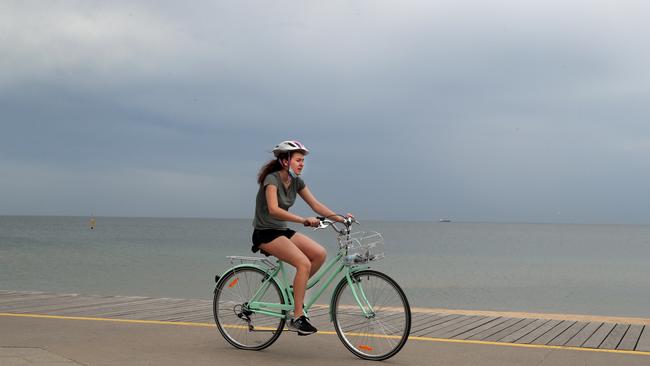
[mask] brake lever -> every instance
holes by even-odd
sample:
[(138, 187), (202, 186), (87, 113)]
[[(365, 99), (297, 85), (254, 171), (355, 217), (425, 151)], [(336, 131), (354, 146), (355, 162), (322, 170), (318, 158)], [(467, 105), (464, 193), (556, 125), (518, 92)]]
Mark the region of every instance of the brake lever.
[(324, 229), (328, 227), (332, 224), (332, 221), (328, 219), (322, 219), (321, 221), (320, 219), (319, 225), (312, 230)]

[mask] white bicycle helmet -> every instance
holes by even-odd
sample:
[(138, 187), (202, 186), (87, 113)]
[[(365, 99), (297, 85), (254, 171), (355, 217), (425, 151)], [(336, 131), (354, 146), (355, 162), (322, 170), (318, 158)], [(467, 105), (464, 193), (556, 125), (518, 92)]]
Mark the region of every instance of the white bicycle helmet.
[(298, 141), (284, 141), (277, 145), (276, 145), (272, 151), (275, 157), (279, 157), (279, 154), (288, 152), (299, 151), (305, 155), (309, 154), (309, 150), (301, 143)]

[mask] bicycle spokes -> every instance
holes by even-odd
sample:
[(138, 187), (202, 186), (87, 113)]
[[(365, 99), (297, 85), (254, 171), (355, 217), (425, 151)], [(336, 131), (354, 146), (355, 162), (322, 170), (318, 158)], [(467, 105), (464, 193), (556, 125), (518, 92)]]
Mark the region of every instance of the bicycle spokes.
[(219, 330), (227, 341), (237, 348), (258, 350), (267, 347), (275, 341), (280, 334), (284, 326), (284, 318), (267, 315), (262, 312), (255, 312), (249, 308), (249, 300), (255, 297), (262, 302), (283, 304), (284, 300), (276, 281), (270, 281), (266, 291), (259, 292), (260, 286), (267, 277), (266, 272), (254, 267), (242, 267), (230, 270), (221, 278), (217, 285), (213, 306), (215, 321)]
[(384, 360), (396, 354), (404, 345), (408, 337), (411, 321), (410, 308), (401, 288), (389, 277), (379, 272), (368, 270), (364, 270), (350, 275), (351, 280), (345, 279), (336, 288), (333, 313), (335, 329), (346, 347), (353, 353), (362, 358), (372, 360)]

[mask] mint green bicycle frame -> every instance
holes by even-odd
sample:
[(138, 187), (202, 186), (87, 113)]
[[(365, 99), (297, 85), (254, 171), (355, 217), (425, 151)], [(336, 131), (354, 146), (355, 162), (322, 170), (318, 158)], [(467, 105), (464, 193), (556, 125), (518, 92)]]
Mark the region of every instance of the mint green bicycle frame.
[[(233, 269), (250, 267), (252, 266), (264, 271), (269, 275), (264, 280), (259, 288), (246, 305), (247, 309), (257, 313), (280, 318), (289, 318), (283, 312), (294, 310), (294, 300), (292, 288), (289, 288), (283, 261), (277, 260), (278, 265), (274, 268), (265, 268), (258, 265), (246, 264), (238, 265)], [(343, 263), (343, 258), (347, 253), (347, 248), (341, 248), (336, 256), (308, 281), (307, 289), (311, 289), (323, 279), (327, 273), (330, 273), (323, 284), (310, 299), (306, 299), (304, 305), (304, 311), (307, 312), (340, 273), (345, 271), (345, 277), (351, 289), (356, 301), (366, 318), (370, 318), (374, 316), (374, 311), (367, 299), (362, 287), (352, 279), (352, 274), (357, 271), (369, 268), (367, 265), (347, 265)], [(266, 293), (272, 281), (277, 281), (286, 304), (262, 302), (258, 300)], [(330, 321), (332, 320), (333, 308), (333, 298), (330, 307)]]

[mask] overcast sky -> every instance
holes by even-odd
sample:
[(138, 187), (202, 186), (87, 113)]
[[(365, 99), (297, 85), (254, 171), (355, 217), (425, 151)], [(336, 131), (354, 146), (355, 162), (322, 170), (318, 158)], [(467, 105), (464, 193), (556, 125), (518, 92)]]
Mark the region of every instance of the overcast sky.
[[(317, 198), (338, 212), (353, 212), (366, 219), (437, 220), (444, 217), (460, 221), (597, 223), (650, 223), (650, 2), (644, 0), (482, 1), (193, 1), (188, 4), (176, 1), (3, 1), (0, 6), (0, 214), (248, 218), (253, 214), (257, 172), (274, 145), (285, 139), (299, 139), (311, 149), (303, 177)], [(306, 214), (304, 203), (294, 209)]]

